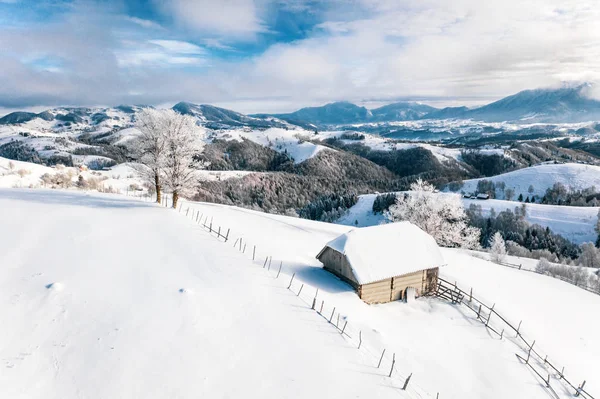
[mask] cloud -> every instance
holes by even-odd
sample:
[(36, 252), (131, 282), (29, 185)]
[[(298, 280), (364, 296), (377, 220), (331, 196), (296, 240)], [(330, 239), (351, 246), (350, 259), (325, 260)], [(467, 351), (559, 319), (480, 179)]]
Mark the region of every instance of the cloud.
[(254, 39), (257, 33), (267, 31), (260, 17), (260, 5), (253, 0), (222, 0), (218, 1), (210, 0), (155, 0), (161, 11), (173, 19), (176, 23), (185, 28), (210, 36), (226, 37), (232, 39), (245, 41)]
[[(0, 28), (0, 106), (49, 105), (67, 104), (80, 105), (190, 101), (239, 105), (242, 111), (285, 111), (301, 106), (339, 100), (383, 102), (411, 98), (442, 105), (457, 104), (456, 98), (468, 100), (467, 105), (493, 100), (523, 89), (556, 85), (563, 81), (600, 81), (600, 32), (595, 26), (600, 14), (595, 0), (492, 0), (484, 2), (477, 0), (382, 0), (327, 1), (299, 0), (290, 3), (277, 0), (169, 1), (154, 0), (158, 11), (167, 16), (166, 20), (146, 20), (123, 15), (120, 9), (106, 10), (102, 3), (75, 2), (58, 22), (41, 21), (33, 25)], [(269, 22), (268, 13), (274, 7), (284, 7), (291, 12), (319, 13), (319, 24), (311, 28), (299, 39), (284, 38)]]
[(175, 40), (163, 40), (133, 41), (124, 41), (121, 49), (115, 51), (119, 67), (143, 67), (147, 68), (152, 67), (185, 66), (198, 66), (206, 64), (206, 53), (204, 49), (194, 44), (188, 42)]

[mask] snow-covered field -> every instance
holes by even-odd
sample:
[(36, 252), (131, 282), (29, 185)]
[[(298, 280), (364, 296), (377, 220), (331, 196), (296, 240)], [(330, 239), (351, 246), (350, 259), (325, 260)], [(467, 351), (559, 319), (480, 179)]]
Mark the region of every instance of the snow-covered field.
[[(184, 202), (179, 212), (122, 196), (83, 193), (75, 191), (0, 189), (0, 251), (3, 268), (0, 272), (0, 320), (10, 320), (0, 331), (0, 398), (46, 398), (283, 397), (373, 398), (386, 397), (434, 398), (439, 391), (441, 398), (548, 398), (541, 380), (515, 358), (524, 352), (507, 333), (502, 340), (491, 334), (467, 309), (432, 298), (422, 298), (409, 304), (399, 302), (369, 306), (362, 302), (348, 285), (322, 269), (315, 256), (324, 244), (352, 227), (322, 223), (213, 204)], [(442, 250), (446, 263), (440, 274), (463, 287), (473, 287), (474, 293), (516, 324), (523, 319), (522, 332), (573, 380), (584, 381), (592, 394), (599, 391), (593, 372), (600, 359), (600, 323), (592, 315), (600, 311), (600, 297), (552, 278), (498, 266), (459, 250)], [(316, 288), (328, 312), (334, 305), (347, 323), (350, 336), (342, 335), (309, 307)], [(224, 231), (229, 228), (230, 242), (223, 243), (194, 222), (198, 212)], [(553, 375), (551, 383), (561, 398), (573, 397)], [(401, 391), (398, 386), (413, 372), (408, 392)], [(392, 353), (397, 358), (393, 378), (388, 378)], [(245, 254), (232, 246), (241, 237), (246, 248)], [(272, 271), (262, 267), (266, 256), (272, 256)], [(376, 367), (383, 348), (387, 349), (381, 369)], [(291, 292), (286, 289), (292, 273), (296, 273)], [(276, 280), (274, 270), (282, 262), (281, 277)], [(359, 351), (355, 343), (360, 330), (363, 342)], [(296, 297), (301, 283), (306, 283), (301, 296)], [(256, 262), (251, 261), (256, 244)], [(589, 316), (573, 318), (578, 313)]]
[[(547, 189), (552, 187), (556, 183), (561, 183), (568, 188), (575, 190), (581, 190), (594, 186), (600, 191), (600, 166), (571, 163), (565, 164), (547, 164), (534, 166), (491, 177), (477, 179), (465, 180), (464, 184), (460, 190), (466, 193), (472, 193), (476, 191), (477, 187), (477, 183), (481, 180), (487, 180), (495, 183), (504, 182), (507, 188), (512, 188), (515, 192), (513, 200), (521, 194), (525, 197), (533, 195), (537, 196), (541, 198), (545, 194)], [(497, 198), (504, 199), (504, 192), (501, 190), (497, 190)], [(530, 185), (533, 187), (533, 191), (529, 192)]]
[[(595, 207), (579, 207), (533, 204), (526, 204), (527, 213), (526, 220), (532, 224), (538, 224), (544, 227), (548, 227), (554, 232), (579, 244), (586, 242), (595, 242), (597, 235), (594, 228), (597, 221), (599, 208)], [(377, 225), (386, 222), (384, 214), (373, 214), (372, 209), (376, 194), (368, 194), (359, 196), (359, 201), (341, 218), (336, 222), (344, 225), (361, 227)], [(483, 215), (490, 215), (492, 208), (497, 213), (507, 209), (513, 210), (523, 204), (518, 202), (501, 200), (479, 200), (463, 199), (463, 204), (467, 208), (472, 204), (481, 206)], [(448, 195), (443, 192), (439, 195)]]
[[(133, 185), (143, 188), (143, 182), (129, 164), (120, 164), (113, 167), (109, 170), (93, 171), (76, 167), (51, 167), (27, 162), (15, 161), (0, 157), (0, 188), (36, 188), (45, 187), (41, 178), (46, 173), (52, 175), (59, 173), (67, 173), (71, 175), (71, 179), (74, 184), (80, 175), (87, 180), (91, 178), (100, 179), (103, 190), (123, 194), (128, 193), (134, 195), (129, 186)], [(232, 178), (242, 177), (248, 174), (258, 172), (244, 171), (218, 171), (200, 170), (197, 175), (204, 181), (217, 181)], [(136, 196), (146, 194), (146, 190), (136, 192)]]
[(266, 275), (239, 252), (218, 240), (173, 211), (126, 197), (61, 191), (0, 189), (0, 257), (2, 266), (0, 277), (0, 397), (13, 399), (54, 398), (320, 398), (426, 397), (411, 393), (404, 395), (355, 348), (285, 287), (285, 282)]
[(327, 147), (312, 143), (308, 141), (314, 133), (299, 128), (294, 129), (271, 128), (264, 130), (238, 129), (223, 131), (218, 134), (218, 138), (229, 140), (236, 140), (240, 141), (244, 138), (274, 150), (278, 152), (287, 154), (294, 159), (295, 163), (300, 163), (317, 155), (320, 151), (327, 150), (334, 151)]
[[(383, 348), (396, 354), (398, 371), (405, 376), (413, 371), (413, 381), (428, 392), (440, 392), (440, 397), (460, 398), (469, 397), (504, 398), (508, 397), (541, 398), (548, 395), (535, 375), (517, 360), (515, 353), (524, 353), (509, 336), (501, 340), (487, 332), (469, 311), (432, 299), (422, 299), (411, 305), (399, 302), (372, 306), (364, 304), (350, 287), (325, 271), (314, 257), (329, 240), (352, 228), (348, 226), (328, 224), (212, 204), (184, 203), (183, 212), (190, 206), (192, 215), (196, 210), (215, 225), (231, 229), (232, 238), (242, 237), (248, 247), (247, 254), (256, 246), (257, 267), (261, 267), (266, 256), (272, 256), (274, 265), (283, 262), (283, 274), (296, 274), (295, 290), (300, 289), (300, 282), (308, 284), (302, 291), (309, 303), (317, 287), (329, 313), (335, 305), (355, 334), (360, 330), (375, 363)], [(515, 270), (473, 257), (466, 251), (442, 250), (447, 264), (441, 271), (442, 275), (467, 289), (472, 287), (479, 298), (490, 304), (497, 303), (496, 308), (515, 325), (523, 319), (522, 333), (530, 340), (535, 339), (541, 351), (548, 354), (548, 358), (570, 370), (569, 378), (585, 380), (600, 358), (600, 345), (595, 338), (600, 331), (600, 324), (588, 316), (581, 327), (563, 321), (572, 319), (573, 311), (582, 309), (589, 315), (600, 309), (600, 297), (558, 280), (524, 271)], [(573, 395), (559, 388), (560, 383), (553, 378), (552, 383), (561, 398)], [(595, 386), (587, 385), (593, 393)]]

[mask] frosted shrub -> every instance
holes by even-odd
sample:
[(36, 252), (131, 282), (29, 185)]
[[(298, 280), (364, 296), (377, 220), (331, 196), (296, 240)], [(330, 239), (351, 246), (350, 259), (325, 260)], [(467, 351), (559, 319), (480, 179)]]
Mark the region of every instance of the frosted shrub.
[(547, 259), (543, 258), (541, 258), (538, 262), (536, 266), (536, 272), (544, 274), (550, 274), (550, 263)]
[(18, 171), (17, 169), (17, 174), (22, 178), (26, 176), (27, 175), (31, 174), (31, 171), (30, 171), (26, 169), (19, 169)]

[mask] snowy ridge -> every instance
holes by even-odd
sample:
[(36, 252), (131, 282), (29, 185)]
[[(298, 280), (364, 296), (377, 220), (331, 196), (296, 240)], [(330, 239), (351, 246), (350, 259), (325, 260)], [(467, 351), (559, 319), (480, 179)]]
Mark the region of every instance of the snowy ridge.
[[(570, 163), (565, 164), (544, 164), (521, 169), (503, 174), (491, 177), (477, 179), (465, 180), (464, 184), (460, 190), (469, 193), (475, 192), (477, 188), (477, 183), (481, 180), (487, 180), (495, 183), (504, 182), (507, 188), (514, 189), (516, 199), (520, 194), (524, 197), (534, 195), (541, 198), (545, 194), (547, 189), (552, 187), (554, 183), (561, 183), (567, 187), (576, 190), (581, 190), (586, 188), (595, 187), (600, 190), (600, 166)], [(498, 189), (497, 198), (504, 199), (504, 192)], [(529, 192), (529, 186), (533, 186), (533, 191)]]

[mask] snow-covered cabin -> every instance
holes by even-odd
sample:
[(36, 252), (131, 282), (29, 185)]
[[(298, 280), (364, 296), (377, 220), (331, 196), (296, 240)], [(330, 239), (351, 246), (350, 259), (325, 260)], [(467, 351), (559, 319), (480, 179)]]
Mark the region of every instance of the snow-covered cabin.
[(436, 290), (439, 268), (444, 262), (441, 252), (434, 238), (410, 222), (398, 222), (383, 225), (353, 229), (331, 241), (316, 256), (323, 264), (325, 269), (352, 285), (357, 291), (360, 298), (367, 303), (382, 303), (405, 299), (407, 287), (415, 288), (417, 297)]
[(476, 198), (482, 200), (486, 200), (490, 199), (490, 195), (486, 193), (481, 193), (477, 194)]

